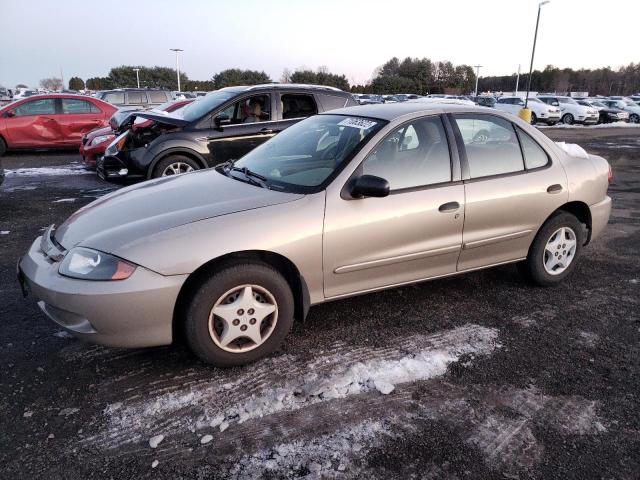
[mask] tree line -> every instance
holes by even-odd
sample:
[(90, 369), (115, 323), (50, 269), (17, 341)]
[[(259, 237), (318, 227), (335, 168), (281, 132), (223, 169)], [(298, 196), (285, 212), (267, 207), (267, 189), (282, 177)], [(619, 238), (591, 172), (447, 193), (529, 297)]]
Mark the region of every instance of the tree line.
[[(370, 81), (365, 84), (351, 84), (345, 75), (332, 73), (324, 65), (315, 70), (300, 68), (293, 71), (285, 68), (279, 81), (285, 83), (317, 84), (331, 86), (356, 93), (390, 94), (395, 93), (414, 93), (424, 95), (430, 93), (469, 93), (474, 92), (476, 77), (473, 67), (469, 65), (455, 65), (449, 61), (433, 61), (428, 58), (406, 58), (402, 60), (394, 57), (375, 70)], [(535, 70), (531, 77), (531, 90), (542, 92), (559, 92), (586, 91), (593, 95), (629, 95), (640, 91), (640, 63), (632, 63), (615, 70), (609, 67), (594, 69), (562, 69), (549, 65), (543, 70)], [(71, 77), (68, 88), (76, 90), (102, 90), (115, 88), (138, 87), (135, 69), (139, 69), (140, 86), (144, 88), (160, 88), (177, 90), (176, 70), (168, 67), (120, 66), (111, 69), (106, 77), (93, 77), (84, 81), (78, 77)], [(189, 79), (186, 73), (181, 72), (181, 88), (186, 91), (209, 91), (236, 85), (249, 85), (274, 82), (269, 75), (262, 71), (233, 68), (224, 70), (203, 81)], [(502, 76), (487, 76), (478, 78), (478, 88), (480, 92), (504, 92), (516, 90), (516, 74)], [(521, 74), (519, 80), (519, 90), (525, 90), (529, 74)], [(58, 79), (43, 79), (42, 85), (59, 86)]]
[[(543, 71), (533, 70), (531, 77), (531, 90), (541, 92), (587, 92), (591, 95), (630, 95), (640, 92), (640, 63), (632, 63), (614, 70), (610, 67), (595, 69), (584, 69), (574, 70), (570, 68), (561, 69), (551, 65), (546, 66)], [(495, 92), (515, 90), (517, 74), (503, 76), (496, 76), (480, 77), (479, 82), (479, 90)], [(519, 90), (526, 90), (529, 74), (520, 75), (519, 84)]]

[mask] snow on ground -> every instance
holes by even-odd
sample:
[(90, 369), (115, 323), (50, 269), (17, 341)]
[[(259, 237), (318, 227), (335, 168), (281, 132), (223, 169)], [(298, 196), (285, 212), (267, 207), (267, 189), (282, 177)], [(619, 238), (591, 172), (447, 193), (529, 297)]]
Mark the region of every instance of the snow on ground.
[(63, 198), (53, 201), (53, 203), (66, 203), (73, 202), (77, 199), (73, 198)]
[(20, 168), (13, 170), (5, 170), (5, 174), (7, 177), (16, 176), (52, 176), (71, 175), (94, 174), (96, 173), (86, 169), (80, 165), (75, 166), (60, 166), (44, 167), (24, 168)]
[(618, 122), (609, 123), (592, 125), (569, 124), (559, 123), (553, 126), (543, 125), (536, 125), (536, 127), (542, 129), (551, 128), (555, 129), (559, 128), (568, 129), (566, 128), (590, 129), (613, 128), (640, 128), (640, 124), (636, 123)]
[(83, 439), (82, 443), (105, 449), (113, 449), (128, 444), (139, 442), (152, 435), (196, 432), (201, 429), (216, 428), (222, 431), (238, 424), (284, 411), (291, 412), (316, 404), (365, 393), (378, 391), (388, 394), (399, 385), (444, 375), (448, 366), (464, 355), (488, 355), (496, 348), (497, 330), (470, 324), (429, 336), (417, 335), (400, 340), (392, 347), (357, 347), (343, 343), (336, 344), (329, 352), (320, 352), (313, 361), (300, 360), (293, 356), (272, 357), (246, 368), (233, 384), (213, 384), (207, 378), (198, 383), (190, 383), (175, 391), (144, 396), (122, 403), (108, 405), (103, 412), (107, 428)]

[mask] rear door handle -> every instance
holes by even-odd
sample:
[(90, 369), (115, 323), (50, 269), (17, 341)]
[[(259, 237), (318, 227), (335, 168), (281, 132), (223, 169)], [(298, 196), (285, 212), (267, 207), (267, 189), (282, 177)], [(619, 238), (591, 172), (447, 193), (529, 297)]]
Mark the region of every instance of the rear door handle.
[(457, 210), (461, 207), (459, 203), (454, 201), (455, 202), (450, 202), (443, 204), (439, 207), (439, 211), (443, 213), (452, 212)]
[(266, 128), (262, 128), (259, 132), (261, 134), (270, 134), (275, 132), (271, 129), (264, 127)]
[(560, 193), (562, 190), (563, 189), (561, 185), (559, 184), (555, 184), (550, 186), (547, 188), (547, 193), (554, 194)]

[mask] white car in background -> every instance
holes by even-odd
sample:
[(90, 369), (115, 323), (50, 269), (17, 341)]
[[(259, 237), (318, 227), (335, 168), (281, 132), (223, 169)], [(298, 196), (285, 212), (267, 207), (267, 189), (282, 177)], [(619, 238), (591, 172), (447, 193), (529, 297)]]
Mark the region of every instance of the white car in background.
[(629, 114), (629, 123), (640, 123), (640, 106), (633, 101), (628, 99), (615, 99), (611, 98), (602, 100), (602, 102), (608, 106), (621, 109)]
[[(534, 97), (530, 97), (527, 102), (527, 106), (531, 111), (531, 124), (535, 125), (538, 122), (542, 122), (548, 125), (554, 125), (560, 121), (560, 109), (547, 104)], [(519, 111), (524, 107), (525, 103), (523, 98), (518, 96), (505, 96), (497, 99), (495, 106), (496, 109), (518, 116)]]
[(461, 105), (474, 106), (476, 105), (473, 101), (454, 97), (453, 96), (449, 97), (446, 96), (442, 97), (437, 97), (420, 97), (416, 99), (409, 100), (409, 102), (414, 103), (423, 103), (430, 104), (437, 103), (455, 105)]
[(538, 95), (537, 98), (547, 104), (560, 109), (561, 113), (561, 121), (566, 124), (572, 124), (576, 123), (583, 124), (597, 124), (599, 119), (599, 113), (597, 109), (578, 104), (574, 99), (566, 96), (542, 95)]

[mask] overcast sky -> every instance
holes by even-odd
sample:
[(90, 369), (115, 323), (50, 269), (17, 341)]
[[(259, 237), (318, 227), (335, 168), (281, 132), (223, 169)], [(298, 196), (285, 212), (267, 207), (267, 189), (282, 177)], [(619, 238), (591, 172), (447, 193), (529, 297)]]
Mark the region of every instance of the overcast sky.
[[(182, 47), (181, 68), (191, 79), (206, 80), (220, 70), (235, 67), (263, 70), (277, 81), (284, 68), (327, 66), (332, 72), (345, 74), (351, 83), (367, 83), (376, 67), (392, 57), (421, 57), (483, 66), (480, 75), (509, 74), (515, 72), (520, 62), (524, 71), (528, 69), (538, 0), (450, 0), (442, 1), (408, 0), (399, 1), (357, 0), (241, 0), (219, 1), (195, 0), (112, 0), (108, 2), (85, 0), (0, 0), (0, 85), (11, 88), (20, 82), (36, 87), (41, 78), (60, 75), (61, 67), (66, 81), (71, 77), (106, 76), (111, 67), (120, 65), (175, 66), (175, 56), (168, 48)], [(637, 17), (640, 0), (553, 0), (543, 7), (534, 69), (548, 64), (575, 68), (614, 67), (640, 61), (640, 28)]]

